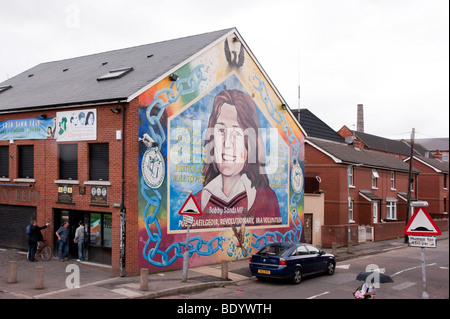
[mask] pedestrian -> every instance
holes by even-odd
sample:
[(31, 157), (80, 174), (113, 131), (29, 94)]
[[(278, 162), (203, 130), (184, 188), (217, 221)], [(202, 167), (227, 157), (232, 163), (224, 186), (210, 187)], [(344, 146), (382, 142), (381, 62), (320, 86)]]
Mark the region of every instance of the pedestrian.
[(37, 246), (39, 241), (43, 241), (43, 237), (41, 233), (41, 230), (47, 228), (49, 224), (48, 222), (45, 226), (39, 227), (36, 220), (32, 220), (29, 233), (29, 237), (28, 241), (29, 245), (29, 249), (28, 260), (32, 262), (36, 262), (39, 261), (35, 259), (35, 255), (37, 250)]
[(375, 299), (375, 295), (376, 293), (374, 283), (374, 278), (372, 278), (371, 283), (365, 282), (364, 283), (361, 288), (361, 293), (365, 298), (363, 299)]
[(84, 223), (83, 221), (79, 221), (79, 227), (76, 229), (75, 234), (74, 243), (77, 243), (78, 245), (78, 260), (76, 261), (82, 261), (84, 260), (83, 256), (84, 236)]
[(69, 237), (69, 232), (70, 234), (69, 227), (69, 222), (65, 221), (63, 225), (56, 231), (56, 235), (58, 238), (58, 260), (60, 261), (64, 261), (68, 260), (67, 253), (68, 255), (68, 251), (69, 245), (68, 247)]

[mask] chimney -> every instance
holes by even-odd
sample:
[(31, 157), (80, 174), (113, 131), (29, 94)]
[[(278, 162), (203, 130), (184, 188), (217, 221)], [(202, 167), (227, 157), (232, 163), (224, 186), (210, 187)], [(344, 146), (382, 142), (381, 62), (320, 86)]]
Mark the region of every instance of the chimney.
[(363, 108), (363, 104), (358, 104), (357, 107), (357, 132), (361, 132), (364, 133), (364, 123)]

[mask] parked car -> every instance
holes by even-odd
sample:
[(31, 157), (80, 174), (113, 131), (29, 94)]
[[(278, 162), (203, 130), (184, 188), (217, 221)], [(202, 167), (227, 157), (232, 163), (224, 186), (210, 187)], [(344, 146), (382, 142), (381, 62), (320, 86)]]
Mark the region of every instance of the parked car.
[(282, 242), (280, 243), (273, 243), (267, 245), (249, 259), (249, 265), (252, 275), (256, 276), (258, 279), (267, 278), (291, 279), (294, 284), (299, 284), (304, 276), (323, 272), (329, 275), (334, 275), (336, 263), (335, 257), (312, 245), (303, 243), (296, 243)]

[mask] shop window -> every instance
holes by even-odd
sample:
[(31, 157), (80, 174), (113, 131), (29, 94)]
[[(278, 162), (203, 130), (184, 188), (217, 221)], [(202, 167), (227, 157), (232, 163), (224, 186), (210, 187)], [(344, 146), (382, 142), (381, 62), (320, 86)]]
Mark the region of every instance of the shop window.
[(77, 144), (61, 144), (58, 146), (59, 150), (59, 179), (66, 179), (77, 180), (78, 178), (77, 171), (78, 173), (78, 167)]
[(18, 171), (18, 177), (21, 178), (34, 178), (34, 146), (32, 145), (20, 145), (18, 148), (19, 155), (18, 164), (19, 164)]
[(89, 144), (89, 180), (96, 180), (109, 181), (109, 143), (96, 143), (94, 144)]
[(5, 178), (9, 177), (9, 147), (7, 146), (0, 146), (0, 178)]
[(97, 246), (108, 247), (112, 247), (112, 214), (92, 213), (90, 215), (90, 227), (89, 231), (90, 235), (90, 245)]

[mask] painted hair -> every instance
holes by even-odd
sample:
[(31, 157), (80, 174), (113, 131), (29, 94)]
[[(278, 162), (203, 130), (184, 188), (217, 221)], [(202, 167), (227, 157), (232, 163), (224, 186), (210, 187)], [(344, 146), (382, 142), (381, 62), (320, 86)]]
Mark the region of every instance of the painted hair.
[(252, 98), (247, 94), (239, 90), (224, 90), (217, 94), (214, 100), (212, 112), (209, 119), (208, 130), (205, 143), (206, 147), (206, 161), (203, 171), (203, 175), (205, 176), (204, 185), (208, 184), (212, 180), (220, 174), (215, 162), (213, 153), (214, 145), (214, 135), (212, 133), (218, 118), (220, 115), (222, 104), (227, 104), (235, 106), (237, 113), (237, 120), (240, 126), (244, 130), (245, 140), (245, 146), (247, 150), (248, 156), (247, 160), (241, 173), (246, 173), (251, 182), (252, 186), (257, 188), (262, 187), (268, 187), (269, 183), (264, 167), (264, 159), (265, 155), (264, 146), (259, 135), (259, 123), (255, 104)]

